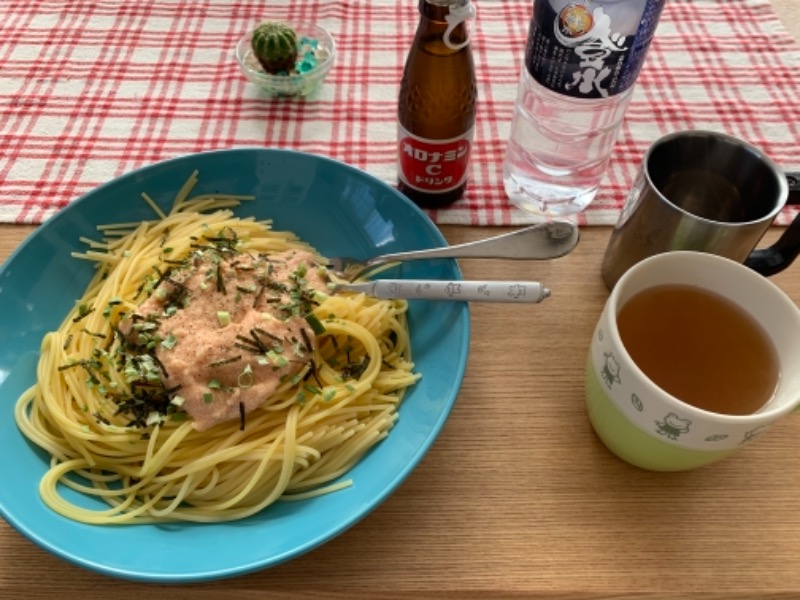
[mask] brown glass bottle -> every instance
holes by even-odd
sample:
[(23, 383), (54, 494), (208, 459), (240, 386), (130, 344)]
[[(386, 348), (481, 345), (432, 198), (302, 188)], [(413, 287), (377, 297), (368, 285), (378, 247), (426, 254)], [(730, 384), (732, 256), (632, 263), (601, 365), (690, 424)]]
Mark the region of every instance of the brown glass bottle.
[[(400, 87), (398, 105), (398, 189), (421, 207), (433, 208), (446, 206), (461, 197), (465, 189), (473, 136), (477, 96), (474, 64), (464, 14), (471, 7), (468, 0), (419, 0), (419, 9), (421, 18), (410, 50), (407, 57)], [(447, 15), (456, 13), (463, 19), (448, 31)]]

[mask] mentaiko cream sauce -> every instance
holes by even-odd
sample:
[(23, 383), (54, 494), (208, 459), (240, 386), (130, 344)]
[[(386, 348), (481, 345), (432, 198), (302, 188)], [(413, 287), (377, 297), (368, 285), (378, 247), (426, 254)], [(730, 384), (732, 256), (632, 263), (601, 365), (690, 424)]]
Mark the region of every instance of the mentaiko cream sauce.
[[(183, 399), (181, 406), (192, 419), (196, 430), (203, 431), (221, 422), (240, 418), (242, 409), (246, 414), (265, 402), (285, 379), (297, 373), (309, 362), (315, 334), (302, 314), (291, 314), (300, 296), (312, 297), (315, 291), (327, 293), (327, 272), (316, 262), (313, 253), (303, 250), (292, 251), (256, 256), (238, 254), (222, 259), (212, 254), (196, 257), (191, 268), (163, 282), (137, 310), (137, 315), (163, 314), (169, 299), (181, 285), (183, 296), (182, 307), (160, 320), (157, 333), (162, 340), (172, 340), (175, 344), (160, 344), (155, 352), (166, 374), (164, 384), (167, 389), (178, 388), (175, 394)], [(259, 343), (268, 347), (270, 352), (257, 352), (253, 346)], [(223, 290), (218, 287), (218, 277), (224, 283)]]

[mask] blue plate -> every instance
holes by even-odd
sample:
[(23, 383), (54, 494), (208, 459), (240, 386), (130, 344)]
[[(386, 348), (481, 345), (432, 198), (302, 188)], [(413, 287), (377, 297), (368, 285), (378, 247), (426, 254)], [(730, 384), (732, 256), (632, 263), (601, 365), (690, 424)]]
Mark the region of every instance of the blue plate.
[[(37, 487), (49, 459), (18, 432), (13, 417), (15, 401), (34, 381), (39, 345), (45, 332), (56, 329), (90, 279), (93, 265), (70, 257), (70, 251), (85, 249), (78, 237), (98, 238), (97, 224), (153, 219), (153, 212), (139, 197), (145, 191), (163, 208), (168, 209), (178, 189), (196, 168), (201, 179), (194, 193), (222, 192), (255, 195), (258, 200), (239, 207), (238, 214), (273, 219), (275, 229), (291, 230), (328, 256), (347, 255), (358, 257), (446, 245), (446, 241), (426, 215), (393, 188), (358, 169), (318, 156), (273, 149), (232, 149), (190, 155), (148, 166), (95, 189), (47, 221), (0, 268), (0, 431), (0, 456), (6, 458), (0, 495), (0, 512), (10, 524), (44, 549), (83, 567), (121, 578), (162, 582), (188, 582), (228, 577), (272, 566), (311, 550), (355, 524), (388, 497), (412, 471), (437, 437), (453, 406), (463, 378), (469, 347), (469, 311), (465, 303), (411, 301), (409, 313), (413, 358), (422, 377), (403, 402), (397, 427), (346, 476), (355, 482), (350, 488), (306, 501), (278, 503), (243, 521), (220, 524), (191, 524), (95, 526), (73, 522), (49, 510), (39, 498)], [(461, 279), (460, 271), (452, 259), (406, 263), (385, 276)]]

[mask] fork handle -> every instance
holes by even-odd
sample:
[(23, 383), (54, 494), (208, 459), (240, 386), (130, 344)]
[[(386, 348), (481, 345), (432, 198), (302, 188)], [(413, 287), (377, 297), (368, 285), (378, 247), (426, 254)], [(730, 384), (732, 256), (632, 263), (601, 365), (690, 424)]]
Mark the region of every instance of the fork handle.
[(551, 291), (538, 282), (524, 281), (489, 281), (388, 279), (337, 285), (337, 290), (345, 290), (365, 293), (380, 298), (491, 302), (516, 303), (537, 303), (549, 297)]

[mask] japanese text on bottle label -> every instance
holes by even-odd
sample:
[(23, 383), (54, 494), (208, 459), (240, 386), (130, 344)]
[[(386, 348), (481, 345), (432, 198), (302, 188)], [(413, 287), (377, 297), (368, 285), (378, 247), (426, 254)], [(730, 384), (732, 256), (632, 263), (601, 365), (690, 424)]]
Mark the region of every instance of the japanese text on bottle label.
[(635, 83), (657, 25), (665, 0), (628, 0), (624, 1), (592, 0), (535, 0), (525, 55), (526, 68), (532, 77), (542, 85), (561, 94), (582, 98), (604, 98), (624, 92)]
[(472, 130), (460, 137), (447, 140), (433, 140), (421, 138), (413, 135), (400, 126), (399, 131), (399, 178), (409, 187), (425, 192), (447, 192), (460, 186), (466, 179), (472, 140)]

